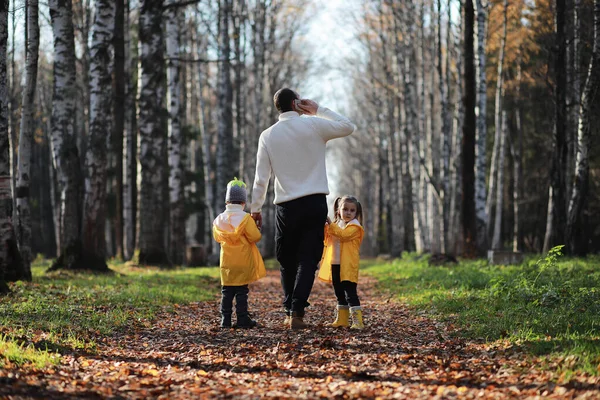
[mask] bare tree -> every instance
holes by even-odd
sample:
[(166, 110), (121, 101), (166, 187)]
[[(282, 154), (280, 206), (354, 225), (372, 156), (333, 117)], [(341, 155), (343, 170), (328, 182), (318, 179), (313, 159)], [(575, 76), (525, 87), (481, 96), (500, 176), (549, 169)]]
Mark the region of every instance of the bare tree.
[(13, 202), (11, 188), (10, 154), (8, 115), (7, 61), (8, 25), (9, 0), (2, 0), (0, 3), (0, 204), (0, 294), (8, 293), (9, 289), (5, 282), (5, 273), (7, 268), (9, 255), (8, 252), (9, 247), (7, 244), (10, 239), (12, 224), (12, 206)]
[(83, 241), (84, 259), (80, 267), (88, 269), (104, 271), (108, 270), (106, 263), (106, 241), (105, 234), (106, 212), (107, 170), (107, 154), (111, 136), (108, 132), (112, 133), (112, 103), (113, 99), (111, 71), (111, 50), (114, 31), (115, 3), (111, 0), (96, 0), (95, 6), (94, 20), (92, 28), (92, 40), (90, 50), (90, 130), (85, 163), (86, 169), (83, 223)]
[(555, 78), (554, 89), (555, 110), (554, 145), (550, 177), (549, 208), (547, 223), (547, 230), (544, 242), (544, 252), (548, 251), (552, 246), (564, 243), (565, 236), (567, 207), (566, 200), (566, 171), (565, 171), (567, 155), (566, 130), (566, 90), (567, 86), (565, 62), (566, 56), (566, 31), (565, 27), (566, 9), (565, 0), (556, 0), (555, 21), (556, 37), (554, 69)]
[[(170, 233), (170, 242), (169, 249), (171, 262), (180, 265), (184, 260), (186, 240), (185, 231), (185, 212), (182, 151), (183, 145), (183, 138), (181, 126), (181, 116), (182, 112), (180, 103), (182, 87), (179, 56), (180, 52), (179, 9), (175, 7), (166, 8), (166, 39), (168, 102), (169, 108), (168, 149), (169, 173)], [(166, 5), (167, 6), (178, 0), (167, 0)]]
[(598, 99), (600, 95), (600, 0), (594, 0), (594, 35), (592, 55), (589, 64), (587, 77), (581, 101), (577, 145), (577, 151), (575, 179), (572, 195), (570, 199), (567, 223), (566, 242), (571, 253), (576, 253), (578, 249), (577, 242), (577, 231), (581, 223), (581, 214), (588, 189), (589, 173), (589, 155), (593, 124), (593, 116), (598, 117)]
[(488, 245), (487, 236), (488, 238), (487, 228), (489, 217), (489, 211), (486, 206), (486, 198), (488, 202), (492, 195), (488, 197), (486, 191), (486, 167), (487, 119), (487, 85), (486, 62), (486, 40), (488, 5), (487, 1), (481, 0), (477, 0), (477, 17), (476, 21), (477, 31), (477, 50), (476, 54), (477, 62), (477, 107), (478, 113), (476, 117), (477, 121), (476, 136), (475, 165), (475, 212), (477, 235), (477, 245), (480, 255), (482, 250), (486, 250)]
[(76, 76), (75, 61), (75, 48), (71, 0), (49, 0), (49, 6), (54, 38), (54, 79), (52, 117), (52, 138), (53, 162), (56, 168), (60, 197), (60, 217), (61, 235), (59, 256), (51, 268), (71, 268), (79, 265), (81, 254), (81, 247), (80, 230), (82, 210), (80, 199), (82, 194), (79, 151), (77, 145), (77, 137), (75, 129)]
[(23, 92), (21, 127), (20, 131), (17, 182), (15, 194), (16, 200), (17, 227), (16, 231), (23, 261), (23, 265), (27, 275), (31, 280), (31, 267), (32, 255), (31, 244), (32, 226), (30, 204), (30, 189), (31, 163), (34, 122), (34, 107), (38, 65), (39, 39), (38, 0), (27, 0), (27, 51), (25, 88)]
[(474, 49), (473, 42), (474, 10), (472, 0), (464, 0), (464, 32), (464, 54), (464, 83), (465, 91), (463, 99), (464, 103), (464, 113), (462, 148), (462, 183), (463, 187), (462, 202), (462, 218), (465, 252), (467, 256), (481, 255), (484, 249), (478, 248), (477, 243), (476, 215), (475, 204), (475, 133), (476, 129), (475, 122), (475, 88)]
[(141, 184), (139, 194), (139, 230), (138, 243), (140, 264), (157, 265), (166, 265), (170, 264), (165, 247), (165, 226), (164, 175), (166, 160), (166, 136), (163, 129), (163, 120), (164, 110), (163, 106), (165, 81), (163, 61), (164, 57), (164, 50), (162, 26), (162, 16), (163, 4), (162, 0), (143, 0), (140, 5), (139, 31), (141, 72), (141, 84), (139, 100), (139, 161), (141, 168)]
[(137, 51), (136, 38), (132, 36), (130, 26), (132, 18), (129, 1), (126, 1), (126, 11), (124, 35), (125, 46), (124, 50), (125, 64), (124, 73), (126, 82), (125, 89), (125, 131), (123, 147), (123, 235), (124, 260), (130, 260), (134, 254), (136, 239), (137, 185), (137, 121), (136, 116), (137, 104), (136, 100), (137, 94), (137, 79), (132, 78), (137, 76), (138, 55)]
[[(507, 132), (506, 111), (502, 111), (502, 115), (498, 148), (498, 161), (496, 197), (496, 203), (494, 227), (492, 243), (492, 249), (497, 250), (502, 249), (501, 231), (502, 223), (502, 215), (504, 183), (504, 173), (505, 147)], [(491, 197), (495, 193), (490, 193)]]
[(116, 258), (124, 260), (123, 205), (123, 196), (124, 190), (123, 183), (124, 139), (126, 104), (126, 87), (129, 76), (125, 73), (126, 69), (125, 30), (130, 28), (125, 23), (125, 4), (129, 0), (115, 0), (115, 16), (113, 41), (114, 53), (114, 65), (113, 82), (114, 86), (113, 117), (114, 123), (111, 144), (111, 154), (114, 159), (114, 184), (113, 189), (115, 198), (114, 223)]
[(231, 17), (232, 7), (232, 0), (221, 0), (219, 10), (219, 58), (218, 87), (217, 91), (218, 95), (218, 137), (216, 155), (216, 202), (215, 207), (224, 201), (227, 182), (237, 174), (234, 160), (232, 103), (233, 97), (230, 73), (231, 66), (230, 57), (230, 44), (229, 25)]

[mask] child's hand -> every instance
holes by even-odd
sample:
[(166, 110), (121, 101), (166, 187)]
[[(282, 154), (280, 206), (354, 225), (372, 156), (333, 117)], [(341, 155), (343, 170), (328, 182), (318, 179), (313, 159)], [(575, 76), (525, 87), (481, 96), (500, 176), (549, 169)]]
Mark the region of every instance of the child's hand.
[(326, 220), (326, 222), (327, 224), (331, 224), (332, 223), (330, 217), (328, 216)]

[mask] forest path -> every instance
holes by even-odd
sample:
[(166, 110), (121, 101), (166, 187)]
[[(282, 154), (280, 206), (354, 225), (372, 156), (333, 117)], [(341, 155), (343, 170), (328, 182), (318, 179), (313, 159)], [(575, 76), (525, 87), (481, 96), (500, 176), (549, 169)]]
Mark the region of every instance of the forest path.
[(268, 271), (267, 277), (250, 286), (250, 311), (262, 326), (250, 330), (219, 329), (219, 299), (175, 307), (173, 312), (162, 312), (154, 322), (134, 322), (125, 332), (99, 338), (95, 353), (64, 354), (60, 365), (51, 369), (23, 371), (22, 375), (0, 378), (0, 398), (40, 398), (63, 399), (125, 398), (138, 399), (154, 398), (185, 399), (212, 398), (396, 398), (400, 399), (459, 398), (600, 398), (600, 387), (598, 378), (573, 378), (563, 386), (555, 374), (541, 368), (534, 358), (525, 356), (513, 347), (491, 347), (457, 338), (453, 326), (434, 321), (423, 315), (416, 315), (401, 304), (379, 294), (372, 279), (362, 278), (359, 287), (367, 327), (363, 332), (326, 326), (333, 320), (335, 303), (332, 289), (316, 280), (305, 320), (312, 326), (306, 331), (292, 331), (282, 327), (283, 315), (279, 306), (281, 294), (278, 271)]

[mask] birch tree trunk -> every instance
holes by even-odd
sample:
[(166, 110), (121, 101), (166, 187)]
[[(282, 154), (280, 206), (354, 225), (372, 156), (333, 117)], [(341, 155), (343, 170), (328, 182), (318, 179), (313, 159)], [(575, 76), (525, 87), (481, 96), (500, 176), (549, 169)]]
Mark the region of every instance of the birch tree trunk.
[[(446, 254), (450, 252), (448, 247), (450, 216), (449, 172), (450, 154), (451, 130), (451, 117), (448, 104), (449, 66), (449, 51), (451, 24), (451, 7), (448, 3), (448, 19), (445, 57), (442, 54), (442, 45), (441, 33), (442, 22), (441, 18), (442, 12), (441, 0), (437, 0), (438, 16), (438, 41), (437, 56), (438, 62), (437, 66), (439, 83), (442, 120), (442, 132), (441, 143), (442, 151), (440, 176), (442, 225), (441, 230), (441, 251)], [(445, 75), (443, 68), (445, 66)]]
[[(185, 229), (185, 211), (182, 151), (183, 142), (181, 126), (181, 108), (180, 104), (181, 94), (180, 66), (179, 13), (179, 7), (170, 7), (165, 11), (166, 22), (167, 83), (168, 87), (169, 123), (168, 135), (169, 189), (170, 215), (170, 244), (169, 249), (171, 262), (180, 266), (184, 262), (186, 240)], [(167, 5), (177, 3), (179, 0), (167, 0)]]
[(232, 179), (237, 175), (236, 170), (233, 141), (232, 89), (230, 73), (230, 48), (229, 25), (231, 16), (232, 4), (231, 0), (224, 0), (220, 3), (219, 42), (219, 60), (220, 58), (218, 77), (218, 137), (216, 153), (216, 206), (224, 203), (227, 182)]
[(589, 172), (589, 155), (593, 124), (593, 115), (597, 120), (598, 100), (600, 93), (600, 0), (594, 0), (594, 35), (592, 55), (588, 69), (588, 73), (581, 101), (577, 145), (577, 152), (575, 178), (572, 195), (570, 199), (567, 222), (566, 243), (570, 253), (574, 254), (578, 251), (577, 236), (581, 221), (581, 214), (588, 190)]
[(96, 0), (92, 36), (90, 59), (90, 130), (85, 163), (86, 168), (84, 210), (83, 221), (83, 250), (84, 261), (79, 267), (95, 270), (107, 271), (106, 258), (107, 249), (105, 232), (106, 224), (107, 160), (107, 156), (111, 135), (106, 132), (112, 133), (112, 104), (113, 99), (111, 70), (111, 48), (114, 31), (115, 3), (111, 0)]
[[(499, 150), (498, 159), (497, 182), (496, 194), (496, 203), (494, 227), (492, 246), (494, 250), (502, 250), (501, 229), (502, 224), (503, 192), (504, 163), (505, 157), (505, 144), (507, 133), (506, 111), (502, 111), (501, 126), (500, 130), (501, 134), (499, 139), (498, 152)], [(490, 196), (494, 195), (492, 192)]]
[(139, 210), (139, 235), (138, 239), (139, 255), (138, 263), (148, 265), (170, 265), (165, 246), (165, 205), (164, 198), (165, 138), (162, 121), (165, 77), (163, 63), (164, 54), (162, 24), (162, 0), (143, 0), (140, 5), (139, 38), (141, 50), (141, 85), (139, 101), (139, 161), (141, 169), (141, 178)]
[[(213, 183), (210, 178), (212, 170), (211, 141), (211, 136), (208, 129), (205, 100), (203, 92), (204, 80), (208, 80), (202, 71), (201, 64), (198, 64), (198, 71), (199, 111), (201, 119), (202, 150), (204, 183), (205, 197), (205, 203), (208, 216), (207, 225), (212, 223), (215, 217), (215, 203), (214, 198)], [(210, 233), (211, 231), (208, 226), (205, 229), (207, 234), (206, 243), (209, 243), (210, 254), (217, 255), (219, 250), (218, 246), (214, 244)]]
[[(419, 194), (421, 186), (420, 161), (420, 132), (418, 121), (416, 106), (418, 102), (415, 87), (416, 83), (416, 58), (415, 49), (409, 47), (405, 50), (408, 56), (405, 59), (405, 106), (407, 111), (406, 135), (410, 138), (411, 144), (409, 152), (410, 164), (409, 164), (412, 188), (413, 220), (416, 252), (420, 252), (424, 251), (426, 244), (426, 240), (423, 228), (423, 217), (421, 208), (422, 204)], [(408, 38), (414, 38), (414, 26), (411, 22), (408, 28)], [(407, 46), (410, 46), (411, 40)]]
[[(490, 168), (489, 173), (489, 196), (486, 202), (486, 215), (492, 216), (492, 207), (495, 199), (496, 187), (496, 181), (499, 172), (498, 157), (499, 159), (501, 137), (503, 133), (502, 130), (503, 96), (503, 76), (507, 29), (507, 14), (508, 2), (505, 0), (503, 5), (504, 9), (503, 14), (503, 31), (499, 51), (497, 70), (497, 77), (495, 97), (495, 112), (494, 116), (495, 124), (495, 135)], [(495, 233), (495, 229), (490, 220), (488, 227), (488, 233), (493, 232)]]
[(137, 91), (137, 70), (138, 57), (136, 40), (132, 37), (130, 28), (131, 16), (129, 1), (126, 0), (126, 25), (124, 30), (125, 52), (125, 116), (125, 134), (123, 148), (123, 223), (124, 259), (129, 260), (133, 257), (136, 240), (137, 187), (137, 124), (136, 115), (137, 105), (136, 101)]
[(477, 246), (478, 241), (475, 202), (475, 141), (476, 133), (475, 116), (476, 86), (474, 62), (473, 30), (474, 22), (474, 10), (472, 0), (464, 0), (464, 50), (463, 54), (464, 60), (464, 82), (465, 92), (463, 97), (464, 105), (464, 113), (462, 148), (462, 223), (464, 239), (464, 249), (465, 255), (470, 257), (482, 254), (485, 249)]
[(75, 128), (75, 104), (77, 97), (74, 36), (71, 0), (49, 0), (49, 6), (54, 38), (54, 77), (52, 119), (52, 135), (53, 162), (56, 167), (58, 183), (60, 193), (61, 247), (58, 258), (50, 269), (78, 267), (81, 260), (81, 242), (80, 235), (82, 208), (80, 200), (82, 191), (81, 167)]
[(513, 252), (518, 252), (521, 248), (521, 209), (520, 205), (521, 197), (522, 168), (523, 140), (521, 117), (521, 93), (520, 95), (522, 77), (521, 64), (522, 62), (520, 54), (518, 58), (517, 70), (516, 107), (515, 112), (516, 132), (517, 136), (516, 141), (511, 141), (512, 156), (514, 161), (514, 165), (513, 210), (514, 215), (513, 230)]
[(38, 0), (28, 0), (27, 9), (27, 52), (25, 86), (23, 93), (20, 135), (19, 141), (17, 183), (15, 192), (17, 217), (17, 237), (20, 247), (24, 270), (30, 281), (31, 279), (31, 262), (33, 258), (31, 249), (32, 233), (32, 227), (30, 203), (30, 189), (31, 163), (34, 123), (34, 107), (37, 78), (39, 42)]
[(485, 51), (486, 43), (486, 32), (488, 5), (486, 1), (482, 0), (476, 0), (477, 8), (477, 73), (478, 78), (477, 85), (477, 108), (478, 112), (477, 117), (475, 163), (475, 211), (478, 253), (480, 254), (487, 249), (488, 245), (487, 236), (488, 238), (487, 227), (489, 216), (489, 212), (486, 207), (486, 199), (493, 197), (491, 189), (489, 198), (486, 192), (486, 158), (487, 126), (486, 122), (487, 114), (487, 87), (486, 64), (486, 55)]
[(115, 204), (115, 212), (114, 221), (116, 258), (124, 260), (123, 242), (123, 194), (124, 190), (123, 185), (124, 137), (126, 104), (125, 93), (128, 76), (125, 72), (125, 64), (127, 61), (125, 57), (125, 34), (124, 30), (127, 29), (125, 23), (125, 4), (129, 0), (115, 0), (115, 9), (114, 36), (113, 40), (114, 50), (114, 88), (113, 117), (114, 121), (112, 138), (111, 143), (111, 153), (115, 160), (114, 182)]
[(10, 152), (8, 118), (8, 108), (7, 65), (8, 20), (9, 4), (9, 0), (1, 0), (0, 3), (0, 294), (8, 293), (9, 289), (5, 281), (5, 274), (8, 263), (8, 246), (7, 244), (10, 239), (12, 224), (12, 207), (13, 203), (11, 189)]

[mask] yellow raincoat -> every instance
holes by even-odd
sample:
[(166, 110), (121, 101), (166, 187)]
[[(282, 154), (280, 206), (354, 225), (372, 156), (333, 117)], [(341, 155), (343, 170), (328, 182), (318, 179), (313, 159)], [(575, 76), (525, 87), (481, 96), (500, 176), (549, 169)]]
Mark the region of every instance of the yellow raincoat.
[(364, 234), (364, 230), (357, 220), (353, 220), (348, 223), (345, 228), (341, 228), (335, 223), (327, 224), (325, 228), (325, 246), (318, 278), (325, 282), (332, 283), (331, 263), (334, 249), (333, 242), (333, 235), (340, 241), (340, 280), (358, 283), (359, 267), (359, 258), (360, 260), (359, 250)]
[(220, 268), (221, 282), (223, 286), (239, 286), (248, 284), (266, 276), (266, 269), (261, 255), (255, 243), (261, 239), (261, 234), (249, 213), (247, 214), (233, 232), (220, 229), (215, 225), (213, 225), (213, 236), (215, 240), (221, 244), (220, 261)]

